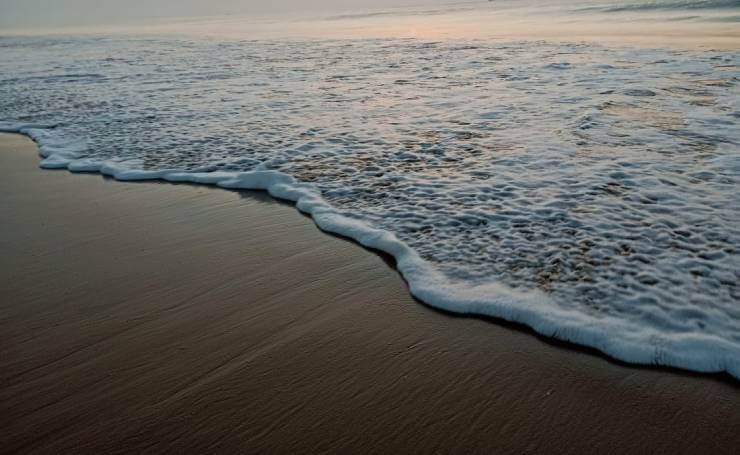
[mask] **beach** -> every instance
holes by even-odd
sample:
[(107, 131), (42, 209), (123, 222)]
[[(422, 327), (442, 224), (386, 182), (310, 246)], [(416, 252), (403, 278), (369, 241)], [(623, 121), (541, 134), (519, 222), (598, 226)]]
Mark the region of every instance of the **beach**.
[(100, 173), (120, 181), (156, 180), (205, 184), (229, 189), (263, 190), (277, 198), (295, 203), (318, 227), (392, 256), (412, 295), (432, 307), (459, 314), (475, 314), (524, 324), (543, 336), (592, 347), (615, 359), (634, 364), (656, 364), (701, 372), (725, 372), (740, 379), (740, 250), (740, 201), (736, 198), (740, 167), (736, 144), (740, 143), (740, 97), (735, 89), (740, 55), (722, 50), (648, 48), (542, 41), (377, 39), (277, 41), (203, 38), (202, 37), (76, 36), (64, 41), (40, 37), (0, 37), (2, 52), (0, 98), (7, 100), (0, 116), (0, 131), (28, 135), (39, 147), (41, 168)]
[(186, 184), (120, 182), (94, 174), (40, 170), (36, 147), (27, 137), (0, 135), (0, 163), (5, 172), (0, 184), (0, 238), (3, 253), (0, 257), (0, 376), (0, 451), (4, 453), (197, 452), (399, 452), (733, 453), (740, 442), (740, 385), (732, 377), (622, 364), (592, 351), (537, 336), (529, 329), (497, 321), (455, 316), (428, 308), (411, 297), (392, 260), (342, 238), (325, 234), (293, 207), (258, 192), (233, 191)]

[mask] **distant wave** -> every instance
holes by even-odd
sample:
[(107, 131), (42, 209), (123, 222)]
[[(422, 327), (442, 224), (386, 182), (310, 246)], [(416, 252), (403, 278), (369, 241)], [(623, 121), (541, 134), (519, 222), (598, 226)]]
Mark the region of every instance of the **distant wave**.
[[(574, 4), (568, 2), (552, 5), (558, 9), (562, 8), (564, 12), (582, 12), (605, 13), (665, 11), (688, 11), (740, 9), (740, 0), (656, 0), (640, 2), (632, 2), (616, 0), (610, 1), (597, 0), (590, 2), (586, 1)], [(522, 3), (516, 1), (502, 0), (495, 2), (476, 2), (463, 6), (459, 4), (436, 8), (402, 8), (339, 14), (324, 17), (325, 20), (335, 21), (346, 20), (356, 20), (398, 16), (430, 16), (466, 12), (492, 8), (496, 10), (523, 8), (530, 13), (534, 11), (528, 2)], [(705, 19), (711, 21), (734, 22), (734, 18), (713, 17)], [(681, 18), (685, 20), (702, 20), (702, 16), (694, 16)]]
[(451, 8), (428, 9), (421, 10), (403, 9), (365, 12), (363, 13), (352, 13), (328, 16), (324, 19), (329, 20), (343, 20), (364, 19), (377, 17), (396, 16), (400, 15), (423, 16), (446, 14), (467, 11), (477, 9), (474, 7), (459, 7)]
[(615, 12), (645, 11), (664, 10), (694, 10), (717, 9), (740, 8), (740, 0), (669, 0), (665, 1), (653, 1), (638, 3), (616, 4), (610, 4), (578, 8), (577, 11), (596, 11), (608, 13)]

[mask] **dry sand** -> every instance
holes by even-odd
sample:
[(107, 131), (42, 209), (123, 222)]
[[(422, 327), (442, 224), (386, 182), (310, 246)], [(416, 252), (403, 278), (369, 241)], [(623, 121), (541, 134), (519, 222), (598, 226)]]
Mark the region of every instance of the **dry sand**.
[(303, 452), (508, 452), (585, 453), (638, 452), (733, 453), (740, 445), (740, 383), (726, 376), (707, 376), (666, 369), (626, 366), (587, 350), (549, 341), (517, 326), (438, 313), (411, 299), (401, 278), (382, 257), (351, 242), (324, 234), (290, 205), (278, 203), (261, 194), (186, 185), (117, 182), (97, 175), (73, 175), (65, 171), (41, 171), (33, 143), (19, 136), (2, 135), (0, 147), (0, 451), (25, 453), (178, 451)]

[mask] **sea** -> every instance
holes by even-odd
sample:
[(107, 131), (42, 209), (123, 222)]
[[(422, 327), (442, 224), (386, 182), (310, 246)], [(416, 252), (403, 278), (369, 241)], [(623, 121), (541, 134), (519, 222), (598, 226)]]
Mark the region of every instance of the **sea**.
[(568, 1), (498, 0), (457, 2), (419, 2), (397, 7), (275, 16), (240, 16), (161, 19), (148, 24), (49, 31), (0, 29), (0, 130), (27, 134), (39, 144), (43, 168), (102, 173), (120, 180), (162, 180), (266, 191), (311, 216), (319, 228), (392, 255), (412, 294), (428, 305), (452, 312), (496, 317), (523, 324), (541, 334), (595, 348), (620, 361), (740, 375), (740, 0), (572, 0)]

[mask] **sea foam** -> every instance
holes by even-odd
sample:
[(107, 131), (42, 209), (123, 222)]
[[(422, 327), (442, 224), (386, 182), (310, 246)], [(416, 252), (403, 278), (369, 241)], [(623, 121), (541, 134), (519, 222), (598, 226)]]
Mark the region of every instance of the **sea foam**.
[[(161, 179), (266, 191), (311, 215), (318, 227), (394, 256), (412, 294), (427, 304), (453, 312), (491, 316), (526, 324), (541, 334), (593, 347), (626, 362), (666, 365), (706, 372), (726, 371), (740, 378), (740, 204), (738, 200), (738, 56), (731, 53), (624, 49), (576, 44), (460, 42), (430, 43), (402, 40), (341, 41), (301, 43), (115, 40), (91, 43), (80, 41), (19, 52), (0, 92), (6, 103), (0, 111), (0, 130), (24, 133), (38, 142), (43, 167), (102, 173), (120, 180)], [(81, 56), (61, 72), (101, 74), (96, 78), (24, 77), (57, 60), (58, 50), (47, 47), (66, 46), (64, 54)], [(154, 48), (160, 57), (148, 57)]]

